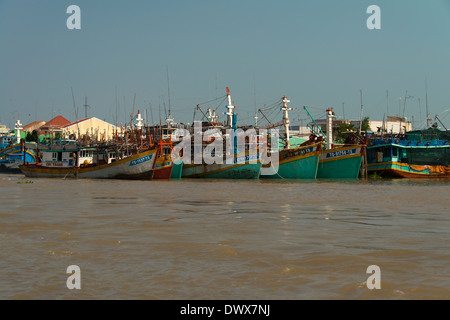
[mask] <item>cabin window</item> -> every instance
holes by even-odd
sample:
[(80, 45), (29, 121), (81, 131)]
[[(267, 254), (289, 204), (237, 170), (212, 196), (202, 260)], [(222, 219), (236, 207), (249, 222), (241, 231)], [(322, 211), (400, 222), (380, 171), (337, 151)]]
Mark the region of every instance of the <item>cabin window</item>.
[(52, 155), (52, 159), (56, 160), (58, 156), (58, 153), (57, 152), (53, 152)]
[(58, 152), (57, 155), (57, 161), (62, 161), (62, 152)]
[(408, 154), (407, 149), (400, 149), (399, 152), (400, 161), (404, 163), (408, 163)]

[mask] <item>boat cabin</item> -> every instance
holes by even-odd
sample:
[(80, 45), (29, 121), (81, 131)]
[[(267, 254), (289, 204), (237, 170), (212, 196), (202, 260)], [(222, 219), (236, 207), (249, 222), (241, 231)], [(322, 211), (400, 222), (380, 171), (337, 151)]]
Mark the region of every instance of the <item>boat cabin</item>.
[(73, 150), (69, 149), (68, 150), (59, 148), (59, 149), (53, 147), (49, 150), (40, 150), (40, 160), (43, 166), (52, 167), (77, 167), (90, 165), (94, 164), (94, 148), (85, 148), (77, 150), (78, 149)]
[(424, 145), (407, 145), (392, 143), (388, 144), (380, 145), (374, 147), (370, 147), (367, 149), (368, 155), (368, 163), (377, 163), (392, 162), (405, 163), (419, 165), (448, 165), (450, 152), (449, 146), (444, 144), (442, 145), (432, 145), (428, 146)]
[(2, 149), (6, 148), (11, 145), (15, 143), (16, 141), (16, 137), (14, 136), (1, 136), (0, 139), (0, 149)]
[(94, 163), (101, 165), (105, 164), (109, 164), (115, 162), (117, 159), (117, 155), (115, 150), (102, 150), (94, 152)]

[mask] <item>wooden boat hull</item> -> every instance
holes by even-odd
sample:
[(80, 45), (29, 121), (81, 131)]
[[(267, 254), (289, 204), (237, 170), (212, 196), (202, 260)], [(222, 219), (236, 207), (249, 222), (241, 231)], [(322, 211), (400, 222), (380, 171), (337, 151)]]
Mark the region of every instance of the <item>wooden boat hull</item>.
[(23, 164), (22, 163), (22, 161), (19, 162), (19, 161), (16, 162), (8, 160), (0, 160), (0, 173), (16, 173), (20, 174), (21, 172), (20, 168), (19, 170), (19, 165)]
[[(415, 140), (418, 133), (416, 132), (407, 133), (408, 140), (376, 140), (367, 148), (368, 158), (367, 170), (369, 174), (377, 174), (382, 176), (386, 176), (408, 178), (450, 178), (450, 147), (447, 132), (437, 132), (431, 129), (431, 133), (434, 135), (433, 139)], [(426, 133), (430, 133), (430, 130), (421, 130), (420, 138), (426, 137)], [(442, 135), (441, 139), (438, 138), (440, 133)]]
[(177, 180), (181, 179), (182, 176), (183, 162), (179, 163), (174, 163), (172, 169), (170, 179), (175, 180)]
[(173, 166), (173, 163), (169, 154), (165, 156), (160, 156), (156, 158), (155, 162), (155, 166), (153, 175), (153, 179), (170, 179)]
[(153, 175), (153, 179), (170, 179), (173, 166), (174, 165), (166, 165), (168, 166), (158, 167), (160, 168), (155, 168)]
[(417, 165), (390, 161), (386, 162), (368, 164), (368, 174), (375, 173), (384, 176), (397, 177), (404, 178), (428, 178), (432, 177), (441, 178), (450, 178), (450, 166), (426, 165)]
[(181, 174), (183, 178), (200, 178), (223, 179), (258, 179), (260, 175), (262, 162), (259, 159), (258, 153), (251, 153), (253, 154), (235, 155), (232, 163), (228, 163), (224, 160), (222, 164), (183, 164), (182, 172)]
[(24, 146), (19, 143), (5, 148), (0, 150), (0, 172), (9, 173), (21, 173), (19, 166), (23, 164), (24, 160), (24, 155), (25, 153), (25, 163), (35, 163), (36, 159), (36, 155), (35, 151), (31, 149), (29, 151), (28, 149), (24, 151)]
[(294, 148), (287, 150), (281, 150), (279, 154), (279, 163), (278, 170), (272, 167), (270, 163), (264, 166), (263, 169), (272, 170), (274, 174), (267, 174), (261, 175), (261, 178), (268, 179), (316, 179), (319, 160), (321, 145), (319, 144), (310, 145)]
[(319, 160), (317, 178), (322, 179), (358, 179), (363, 156), (363, 146), (346, 146), (344, 147), (335, 148), (328, 150), (322, 150)]
[(63, 168), (53, 167), (47, 167), (40, 165), (24, 165), (20, 166), (21, 171), (26, 177), (37, 178), (68, 178), (103, 179), (152, 179), (153, 175), (156, 149), (152, 149), (108, 164), (94, 166), (76, 167), (67, 167)]

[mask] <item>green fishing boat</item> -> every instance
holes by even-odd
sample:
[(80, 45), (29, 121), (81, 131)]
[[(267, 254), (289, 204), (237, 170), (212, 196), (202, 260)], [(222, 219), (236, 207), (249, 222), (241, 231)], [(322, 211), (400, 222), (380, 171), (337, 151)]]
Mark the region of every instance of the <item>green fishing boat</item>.
[(341, 146), (335, 146), (333, 143), (332, 122), (334, 117), (332, 108), (326, 109), (327, 115), (326, 134), (324, 134), (320, 127), (311, 115), (306, 107), (303, 107), (307, 112), (318, 129), (317, 131), (310, 127), (313, 132), (311, 135), (310, 140), (314, 139), (315, 134), (324, 141), (324, 143), (320, 152), (317, 174), (317, 179), (358, 179), (363, 158), (364, 150), (364, 145), (354, 144), (348, 144)]
[(321, 147), (321, 143), (316, 143), (316, 144), (281, 150), (279, 154), (278, 166), (271, 163), (263, 165), (264, 174), (261, 174), (261, 178), (268, 179), (316, 179), (319, 161)]
[[(310, 140), (297, 147), (291, 147), (291, 143), (289, 127), (290, 123), (288, 114), (288, 110), (293, 110), (292, 108), (288, 108), (287, 103), (290, 102), (285, 95), (282, 99), (282, 107), (280, 108), (283, 112), (283, 119), (282, 123), (285, 130), (285, 141), (283, 150), (280, 150), (278, 154), (278, 162), (265, 164), (264, 163), (261, 178), (270, 179), (315, 179), (317, 175), (318, 166), (321, 147), (321, 143)], [(272, 153), (270, 158), (276, 157), (276, 153)]]
[(359, 177), (364, 151), (364, 145), (347, 145), (336, 147), (333, 144), (332, 124), (333, 112), (330, 108), (326, 110), (327, 114), (326, 139), (326, 147), (322, 149), (319, 162), (317, 178), (322, 179), (356, 179)]
[(179, 163), (174, 163), (173, 166), (172, 171), (170, 177), (170, 179), (174, 180), (178, 180), (181, 179), (182, 175), (183, 163), (182, 161)]
[(363, 156), (364, 147), (360, 145), (355, 145), (353, 146), (346, 146), (323, 150), (321, 151), (317, 174), (317, 178), (324, 179), (358, 179)]

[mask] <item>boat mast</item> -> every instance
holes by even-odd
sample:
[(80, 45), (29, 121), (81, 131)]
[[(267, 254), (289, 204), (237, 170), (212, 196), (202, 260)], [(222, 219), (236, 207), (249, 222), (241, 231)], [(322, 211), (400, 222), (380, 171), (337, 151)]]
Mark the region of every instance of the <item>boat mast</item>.
[(363, 106), (362, 95), (362, 91), (360, 88), (360, 92), (361, 106), (361, 112), (360, 119), (359, 132), (361, 133), (362, 128), (363, 114)]
[(389, 94), (387, 89), (386, 92), (386, 98), (387, 114), (385, 115), (389, 116)]
[(166, 121), (169, 131), (170, 133), (171, 131), (171, 126), (173, 122), (173, 120), (171, 116), (171, 111), (170, 94), (170, 87), (169, 76), (168, 65), (167, 67), (167, 76), (168, 94), (168, 105), (169, 103), (168, 109), (169, 107), (168, 118), (167, 116)]
[(256, 87), (255, 76), (254, 78), (254, 104), (255, 114), (254, 118), (255, 120), (255, 127), (258, 127), (258, 117), (257, 112), (256, 95)]
[(228, 103), (226, 107), (228, 109), (226, 113), (225, 113), (227, 116), (227, 125), (230, 127), (232, 127), (233, 121), (233, 109), (236, 107), (232, 105), (231, 97), (229, 87), (226, 87), (227, 97), (227, 101)]
[(19, 119), (18, 118), (15, 124), (16, 136), (16, 143), (20, 143), (21, 137), (22, 124), (21, 123)]
[(321, 133), (317, 133), (308, 123), (308, 127), (315, 133), (319, 135), (321, 134), (324, 139), (327, 140), (327, 137), (323, 132), (320, 127), (316, 122), (310, 113), (306, 106), (303, 107), (310, 117), (320, 132)]
[(293, 110), (293, 108), (288, 108), (287, 103), (291, 101), (290, 100), (289, 101), (285, 95), (282, 99), (282, 103), (283, 103), (281, 110), (283, 111), (283, 124), (285, 129), (286, 137), (286, 142), (285, 149), (290, 149), (290, 134), (289, 129), (290, 121), (288, 115), (288, 110)]
[(330, 107), (326, 110), (327, 114), (327, 124), (326, 128), (327, 132), (327, 149), (332, 149), (332, 143), (333, 139), (332, 134), (332, 127), (333, 111)]
[(427, 119), (426, 121), (427, 125), (427, 129), (431, 127), (431, 120), (428, 107), (428, 103), (427, 86), (427, 80), (425, 79), (426, 98), (426, 109)]

